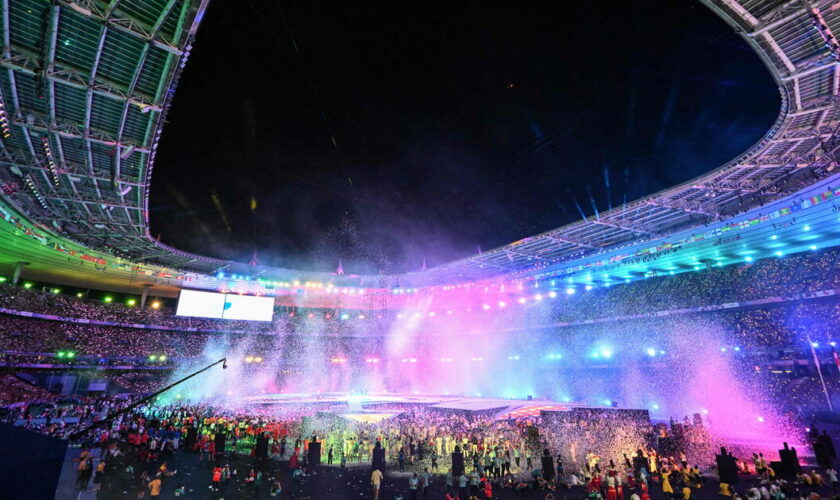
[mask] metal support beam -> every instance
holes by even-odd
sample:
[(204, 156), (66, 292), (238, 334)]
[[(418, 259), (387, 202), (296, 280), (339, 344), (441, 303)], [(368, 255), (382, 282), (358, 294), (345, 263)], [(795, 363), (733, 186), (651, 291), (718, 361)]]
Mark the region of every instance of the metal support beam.
[(182, 52), (179, 48), (153, 35), (152, 27), (141, 21), (124, 14), (117, 15), (115, 9), (109, 10), (101, 8), (96, 0), (56, 0), (58, 4), (88, 18), (92, 19), (109, 27), (138, 39), (151, 43), (156, 47), (172, 54), (180, 56)]
[[(159, 104), (154, 102), (153, 97), (129, 89), (117, 83), (98, 78), (94, 80), (85, 80), (83, 71), (65, 64), (55, 64), (42, 75), (49, 81), (65, 85), (78, 89), (88, 91), (121, 102), (126, 102), (144, 109), (158, 112), (162, 109)], [(22, 49), (16, 47), (14, 52), (9, 51), (0, 60), (0, 66), (14, 70), (27, 75), (37, 75), (37, 59), (31, 54), (24, 54)]]
[(598, 249), (601, 248), (590, 244), (584, 243), (574, 240), (568, 239), (554, 235), (546, 236), (547, 239), (557, 242), (576, 246), (585, 248), (594, 249)]
[(150, 149), (131, 142), (126, 142), (120, 143), (116, 137), (107, 132), (100, 130), (87, 127), (80, 129), (78, 124), (74, 123), (57, 121), (55, 124), (50, 124), (46, 118), (39, 113), (33, 111), (27, 110), (25, 115), (34, 119), (30, 122), (22, 116), (17, 116), (12, 120), (12, 124), (23, 128), (27, 130), (43, 133), (52, 133), (65, 138), (82, 140), (104, 145), (114, 147), (120, 144), (124, 146), (133, 146), (137, 152), (145, 153), (149, 153)]
[(685, 213), (692, 214), (700, 215), (710, 217), (716, 217), (716, 214), (711, 213), (703, 210), (669, 203), (664, 203), (659, 201), (653, 200), (648, 200), (647, 205), (680, 211)]
[(103, 200), (88, 199), (83, 197), (75, 198), (55, 196), (51, 196), (49, 199), (60, 202), (69, 202), (93, 205), (96, 205), (102, 207), (108, 207), (129, 210), (143, 211), (143, 207), (129, 206), (122, 204), (110, 202)]
[(610, 227), (622, 230), (640, 234), (644, 234), (652, 236), (656, 234), (654, 232), (630, 226), (628, 226), (605, 221), (602, 217), (602, 219), (592, 219), (587, 222)]

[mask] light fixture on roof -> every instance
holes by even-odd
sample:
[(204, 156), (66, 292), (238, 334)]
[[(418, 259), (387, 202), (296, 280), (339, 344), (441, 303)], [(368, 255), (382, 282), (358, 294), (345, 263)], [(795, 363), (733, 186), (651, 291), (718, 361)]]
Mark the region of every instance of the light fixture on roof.
[(6, 113), (5, 107), (2, 101), (0, 101), (0, 133), (2, 133), (3, 138), (9, 138), (11, 134), (11, 130), (10, 132), (8, 117)]
[(48, 169), (51, 174), (53, 182), (56, 186), (60, 185), (60, 178), (58, 172), (51, 149), (48, 137), (45, 136), (41, 138), (42, 140), (42, 144), (45, 156), (47, 160), (47, 165)]

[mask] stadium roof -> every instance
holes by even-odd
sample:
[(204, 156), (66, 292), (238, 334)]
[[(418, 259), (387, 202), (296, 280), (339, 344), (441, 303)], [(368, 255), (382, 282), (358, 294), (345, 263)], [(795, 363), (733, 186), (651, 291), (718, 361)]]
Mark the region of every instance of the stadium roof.
[[(252, 266), (185, 253), (155, 241), (148, 231), (148, 193), (156, 148), (180, 72), (186, 64), (194, 37), (209, 0), (57, 0), (2, 0), (2, 59), (0, 63), (0, 180), (3, 200), (38, 227), (64, 241), (112, 254), (128, 261), (215, 275), (219, 270), (242, 275), (321, 277), (328, 275)], [(838, 146), (840, 66), (840, 45), (832, 32), (840, 33), (840, 11), (827, 1), (729, 0), (700, 0), (735, 28), (762, 58), (781, 89), (782, 105), (778, 118), (766, 135), (744, 154), (701, 177), (590, 218), (483, 253), (431, 269), (396, 277), (378, 277), (369, 281), (426, 284), (453, 283), (496, 275), (527, 276), (611, 249), (631, 245), (732, 217), (791, 194), (834, 175)]]
[(0, 95), (7, 125), (2, 134), (2, 181), (4, 198), (34, 222), (59, 235), (85, 245), (140, 260), (155, 260), (168, 265), (180, 265), (194, 258), (158, 244), (149, 237), (147, 204), (151, 173), (162, 124), (181, 70), (187, 61), (194, 36), (209, 0), (58, 0), (3, 0), (3, 47), (0, 76)]

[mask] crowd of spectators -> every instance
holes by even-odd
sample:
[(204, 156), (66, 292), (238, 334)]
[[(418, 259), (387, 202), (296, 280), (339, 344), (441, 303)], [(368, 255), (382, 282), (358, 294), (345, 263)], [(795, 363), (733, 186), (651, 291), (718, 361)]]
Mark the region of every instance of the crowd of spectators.
[[(840, 269), (836, 264), (840, 250), (829, 249), (813, 252), (720, 267), (710, 263), (699, 263), (700, 270), (654, 276), (625, 283), (620, 280), (612, 286), (596, 286), (589, 291), (573, 294), (555, 302), (544, 301), (552, 309), (550, 316), (553, 321), (570, 322), (689, 308), (712, 307), (727, 303), (740, 302), (829, 290), (840, 289)], [(330, 319), (337, 324), (342, 322), (334, 310), (289, 312), (277, 313), (272, 323), (176, 317), (171, 310), (102, 303), (60, 294), (51, 294), (0, 283), (0, 307), (31, 312), (120, 323), (153, 325), (179, 330), (196, 329), (209, 332), (275, 333), (292, 331), (310, 318), (309, 312), (313, 312), (318, 321)], [(394, 320), (394, 314), (377, 314), (377, 318), (386, 323)], [(368, 314), (370, 324), (376, 323), (374, 315)], [(545, 315), (544, 310), (534, 310), (533, 314)]]
[[(801, 344), (802, 337), (830, 339), (840, 318), (840, 300), (835, 296), (777, 300), (724, 308), (721, 304), (832, 289), (840, 284), (840, 274), (835, 265), (837, 251), (828, 250), (736, 266), (714, 267), (700, 271), (649, 279), (563, 296), (562, 300), (543, 302), (551, 309), (549, 314), (538, 308), (524, 308), (498, 315), (500, 329), (515, 329), (524, 325), (530, 327), (539, 322), (556, 325), (565, 336), (581, 332), (594, 335), (620, 328), (626, 330), (667, 331), (674, 322), (706, 321), (720, 325), (730, 337), (732, 344), (778, 347)], [(386, 333), (397, 318), (393, 313), (358, 321), (310, 319), (305, 315), (278, 314), (272, 323), (197, 319), (177, 317), (169, 311), (89, 301), (74, 297), (0, 284), (0, 306), (11, 310), (61, 316), (71, 320), (46, 320), (11, 314), (0, 314), (0, 345), (4, 351), (49, 353), (64, 350), (95, 356), (144, 356), (155, 354), (171, 357), (197, 355), (209, 340), (224, 333), (235, 344), (247, 333), (272, 334), (267, 336), (305, 335), (374, 336)], [(421, 330), (431, 335), (446, 331), (451, 325), (443, 318), (425, 322)], [(121, 326), (107, 326), (78, 322), (73, 320), (113, 322)], [(157, 328), (137, 328), (133, 324), (151, 325)], [(266, 347), (273, 342), (266, 338)]]

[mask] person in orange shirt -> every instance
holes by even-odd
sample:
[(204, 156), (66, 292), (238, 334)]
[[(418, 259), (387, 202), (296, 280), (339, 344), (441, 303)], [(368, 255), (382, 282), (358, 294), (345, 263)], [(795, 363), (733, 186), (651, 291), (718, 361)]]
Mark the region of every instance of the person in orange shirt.
[(150, 493), (150, 497), (159, 497), (162, 486), (162, 482), (160, 476), (156, 476), (153, 480), (149, 482), (148, 486)]

